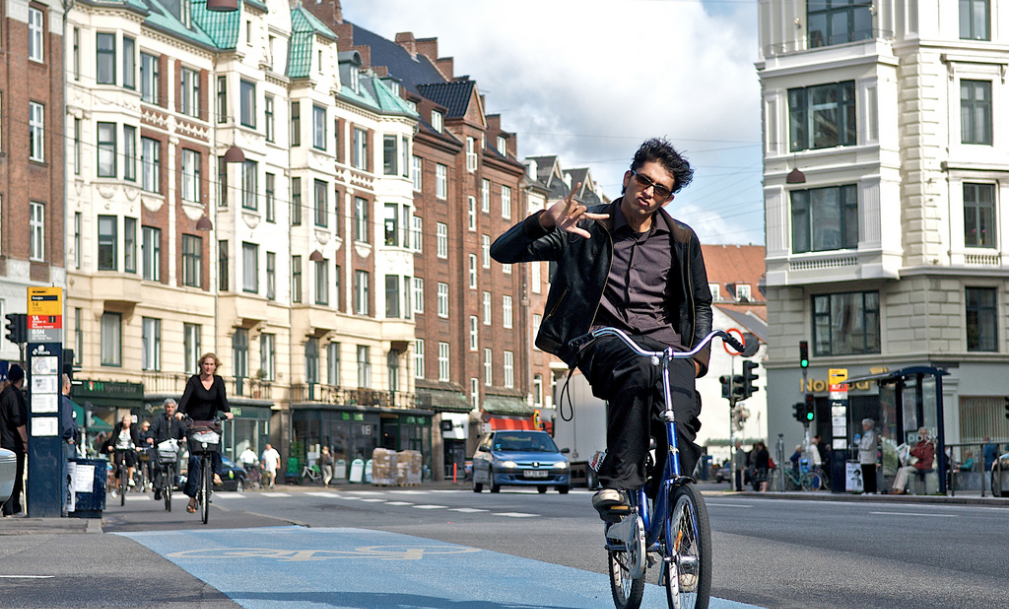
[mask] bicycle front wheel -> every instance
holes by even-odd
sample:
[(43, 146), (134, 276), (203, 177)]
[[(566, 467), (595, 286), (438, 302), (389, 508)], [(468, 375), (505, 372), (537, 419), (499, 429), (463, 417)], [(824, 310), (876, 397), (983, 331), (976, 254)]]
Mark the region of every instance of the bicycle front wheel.
[(212, 461), (208, 458), (204, 458), (202, 463), (201, 480), (202, 492), (203, 498), (200, 502), (201, 510), (201, 516), (203, 524), (207, 524), (209, 519), (209, 509), (213, 471)]
[(667, 594), (668, 606), (672, 609), (707, 609), (710, 597), (712, 552), (708, 515), (700, 492), (691, 483), (678, 486), (673, 496), (672, 507), (668, 517), (664, 539), (663, 576)]
[(171, 503), (174, 478), (174, 467), (169, 464), (163, 473), (162, 480), (162, 494), (165, 504), (165, 509), (170, 512), (172, 508)]
[(803, 491), (810, 491), (815, 489), (818, 482), (814, 481), (814, 477), (812, 473), (803, 474), (800, 480), (800, 485)]
[(638, 609), (642, 599), (644, 588), (644, 575), (637, 578), (632, 578), (629, 552), (620, 551), (609, 551), (609, 573), (612, 596), (616, 609)]
[(119, 472), (119, 490), (120, 500), (121, 506), (125, 506), (125, 498), (128, 486), (127, 485), (127, 472), (125, 466), (121, 466)]

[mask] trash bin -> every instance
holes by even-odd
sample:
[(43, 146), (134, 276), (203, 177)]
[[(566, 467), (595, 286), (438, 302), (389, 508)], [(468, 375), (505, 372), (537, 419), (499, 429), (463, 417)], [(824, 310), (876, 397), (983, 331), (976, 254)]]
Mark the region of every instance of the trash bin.
[(68, 516), (80, 518), (101, 518), (106, 502), (107, 460), (103, 459), (89, 459), (80, 458), (68, 460), (72, 465), (71, 482), (72, 505), (68, 506)]

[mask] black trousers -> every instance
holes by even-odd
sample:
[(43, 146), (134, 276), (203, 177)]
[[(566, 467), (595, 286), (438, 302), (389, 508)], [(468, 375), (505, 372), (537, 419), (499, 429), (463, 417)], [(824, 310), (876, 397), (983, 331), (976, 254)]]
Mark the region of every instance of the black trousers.
[(21, 497), (23, 492), (24, 482), (25, 452), (14, 450), (16, 457), (16, 473), (12, 493), (9, 499), (3, 504), (2, 511), (5, 516), (16, 514), (24, 511), (21, 501)]
[(863, 481), (863, 488), (865, 493), (877, 493), (877, 468), (876, 464), (861, 464), (862, 477)]
[[(587, 346), (580, 355), (578, 366), (589, 382), (596, 397), (608, 401), (607, 420), (607, 455), (597, 474), (603, 488), (634, 490), (643, 487), (646, 481), (645, 469), (650, 437), (657, 438), (655, 472), (661, 472), (668, 451), (664, 449), (665, 432), (662, 416), (664, 409), (661, 368), (633, 352), (617, 337), (604, 337)], [(691, 476), (702, 451), (694, 442), (699, 425), (700, 405), (694, 390), (695, 367), (692, 360), (673, 360), (670, 366), (670, 383), (682, 474)], [(645, 350), (662, 350), (666, 345), (647, 337), (631, 336)]]

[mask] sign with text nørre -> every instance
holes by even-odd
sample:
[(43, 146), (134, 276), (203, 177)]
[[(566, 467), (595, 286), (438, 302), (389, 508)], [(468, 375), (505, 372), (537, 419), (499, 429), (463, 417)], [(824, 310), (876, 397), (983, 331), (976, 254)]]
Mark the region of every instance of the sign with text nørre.
[(62, 343), (63, 317), (62, 289), (53, 287), (29, 287), (27, 302), (27, 326), (29, 343)]

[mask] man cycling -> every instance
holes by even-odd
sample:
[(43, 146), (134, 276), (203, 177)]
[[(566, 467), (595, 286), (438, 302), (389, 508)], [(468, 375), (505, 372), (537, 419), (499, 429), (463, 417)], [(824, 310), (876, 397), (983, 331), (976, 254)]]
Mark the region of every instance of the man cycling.
[(112, 490), (114, 495), (120, 483), (119, 475), (120, 467), (125, 465), (128, 487), (135, 487), (135, 482), (133, 478), (135, 468), (138, 462), (136, 450), (140, 443), (138, 428), (132, 425), (132, 415), (126, 413), (115, 426), (106, 446), (107, 452), (114, 454), (115, 474), (115, 485)]
[[(662, 371), (631, 351), (617, 337), (602, 337), (576, 353), (569, 346), (570, 340), (602, 326), (623, 329), (642, 349), (686, 351), (711, 331), (711, 299), (700, 243), (693, 230), (660, 210), (693, 178), (689, 163), (664, 139), (650, 139), (640, 147), (623, 179), (623, 196), (611, 203), (589, 209), (574, 200), (575, 187), (569, 196), (512, 227), (491, 246), (491, 256), (501, 264), (551, 260), (557, 263), (536, 345), (582, 370), (596, 397), (607, 400), (607, 454), (597, 474), (603, 488), (593, 496), (593, 504), (603, 517), (628, 510), (627, 492), (644, 486), (650, 434), (665, 437), (660, 415), (662, 400)], [(690, 475), (701, 453), (695, 442), (700, 406), (694, 391), (694, 380), (707, 372), (710, 349), (706, 347), (690, 360), (674, 360), (669, 369), (682, 471)], [(662, 471), (667, 451), (658, 450), (656, 471)]]
[[(147, 445), (155, 447), (162, 442), (171, 439), (182, 440), (185, 436), (185, 423), (175, 417), (177, 405), (174, 399), (168, 397), (164, 402), (164, 412), (155, 419), (148, 432)], [(155, 491), (154, 500), (160, 500), (163, 481), (164, 469), (157, 459), (153, 459), (154, 474), (153, 481)], [(178, 471), (178, 463), (176, 463), (176, 471)]]

